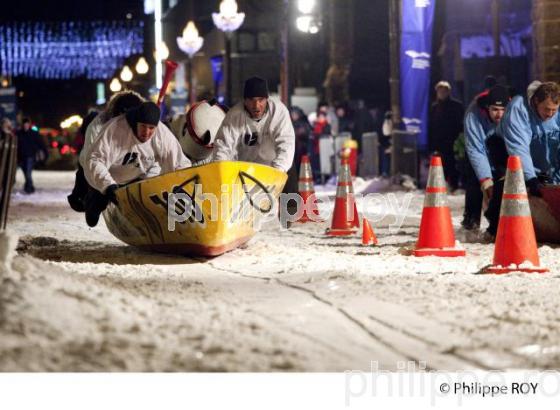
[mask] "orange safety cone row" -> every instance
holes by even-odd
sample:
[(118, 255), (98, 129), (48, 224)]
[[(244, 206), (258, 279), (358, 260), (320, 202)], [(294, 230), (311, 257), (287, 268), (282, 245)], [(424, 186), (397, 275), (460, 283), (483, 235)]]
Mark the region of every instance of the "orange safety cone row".
[(347, 236), (356, 233), (356, 227), (359, 227), (359, 218), (355, 201), (348, 159), (343, 157), (342, 159), (338, 177), (335, 204), (331, 226), (331, 228), (327, 229), (326, 234), (330, 236)]
[(494, 254), (493, 265), (483, 271), (487, 273), (501, 274), (516, 271), (540, 273), (547, 272), (546, 268), (540, 267), (537, 245), (524, 178), (521, 160), (519, 156), (509, 156), (500, 212), (500, 218), (496, 237)]
[(450, 210), (447, 204), (447, 189), (442, 164), (441, 156), (432, 156), (430, 166), (420, 226), (419, 237), (413, 254), (418, 257), (425, 256), (435, 256), (450, 257), (465, 256), (465, 249), (457, 248), (455, 244), (455, 237), (452, 223)]
[(378, 241), (376, 236), (367, 218), (363, 218), (363, 222), (362, 245), (366, 246), (373, 245), (377, 245)]
[[(298, 190), (303, 202), (304, 211), (302, 215), (297, 222), (321, 222), (317, 206), (313, 182), (313, 178), (310, 161), (308, 155), (302, 155), (300, 173), (298, 183)], [(309, 217), (311, 213), (314, 217)]]

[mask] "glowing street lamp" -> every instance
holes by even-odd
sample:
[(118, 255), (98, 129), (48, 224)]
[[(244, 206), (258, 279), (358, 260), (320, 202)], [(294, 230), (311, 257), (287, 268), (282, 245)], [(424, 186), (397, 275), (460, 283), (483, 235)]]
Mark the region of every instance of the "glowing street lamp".
[(133, 76), (133, 74), (129, 67), (126, 64), (122, 69), (120, 75), (121, 80), (124, 82), (129, 82), (132, 80)]
[(190, 58), (199, 51), (203, 44), (204, 40), (203, 38), (199, 36), (199, 33), (193, 21), (189, 21), (182, 34), (182, 37), (177, 37), (177, 43), (180, 49), (190, 57)]
[(305, 33), (314, 34), (318, 33), (321, 25), (321, 21), (319, 16), (320, 10), (316, 10), (316, 0), (298, 0), (297, 5), (298, 10), (301, 14), (296, 20), (296, 25), (297, 29)]
[(166, 60), (169, 56), (169, 50), (164, 41), (160, 41), (156, 46), (156, 49), (154, 53), (154, 54), (156, 61), (162, 61)]
[(118, 92), (122, 90), (122, 86), (120, 82), (117, 78), (113, 78), (109, 86), (110, 90), (115, 93), (116, 92)]
[(238, 13), (238, 6), (235, 0), (222, 0), (219, 7), (220, 13), (212, 13), (212, 16), (215, 26), (225, 34), (226, 52), (226, 103), (231, 105), (231, 39), (234, 31), (238, 29), (243, 23), (245, 17), (245, 13)]
[(213, 22), (217, 28), (224, 32), (230, 33), (238, 29), (243, 23), (245, 17), (245, 13), (238, 13), (238, 6), (235, 0), (223, 0), (220, 4), (219, 8), (221, 12), (217, 13), (212, 13)]
[(297, 6), (299, 11), (304, 14), (311, 14), (315, 6), (315, 0), (298, 0)]
[(142, 75), (147, 73), (149, 71), (149, 67), (145, 58), (143, 57), (144, 56), (140, 57), (135, 67), (135, 69), (137, 73)]
[(194, 95), (192, 83), (192, 57), (199, 51), (203, 44), (204, 40), (200, 35), (193, 21), (191, 19), (187, 24), (182, 34), (182, 37), (177, 37), (177, 44), (182, 51), (188, 55), (188, 84), (187, 84), (189, 95), (189, 100), (190, 104), (194, 104)]
[(296, 18), (296, 27), (302, 32), (311, 34), (315, 34), (319, 32), (319, 23), (315, 17), (311, 15), (304, 15)]

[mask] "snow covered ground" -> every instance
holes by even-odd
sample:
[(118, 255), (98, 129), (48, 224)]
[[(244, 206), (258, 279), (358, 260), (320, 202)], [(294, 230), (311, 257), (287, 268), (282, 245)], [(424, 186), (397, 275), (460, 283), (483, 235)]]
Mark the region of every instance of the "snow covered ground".
[[(394, 192), (389, 202), (368, 203), (367, 215), (372, 221), (381, 246), (363, 248), (359, 237), (327, 238), (323, 233), (328, 223), (297, 225), (286, 231), (274, 223), (265, 227), (246, 246), (213, 259), (183, 257), (146, 253), (121, 243), (110, 234), (102, 222), (94, 230), (87, 227), (81, 214), (74, 213), (65, 202), (75, 175), (70, 172), (35, 172), (36, 195), (22, 195), (20, 173), (12, 201), (8, 232), (0, 238), (0, 371), (339, 371), (370, 368), (373, 360), (382, 369), (402, 369), (409, 360), (429, 369), (456, 370), (478, 368), (483, 369), (560, 368), (560, 248), (540, 246), (541, 263), (551, 269), (547, 274), (482, 275), (479, 271), (492, 261), (493, 244), (463, 243), (469, 256), (462, 258), (415, 258), (405, 253), (416, 241), (424, 193)], [(456, 227), (461, 219), (463, 195), (449, 197)], [(371, 181), (356, 181), (355, 190), (368, 193)], [(317, 187), (322, 196), (334, 193), (334, 187)], [(407, 203), (411, 205), (400, 211), (390, 205)], [(393, 226), (401, 214), (402, 227)], [(382, 219), (380, 213), (389, 207), (389, 211)], [(464, 241), (461, 231), (457, 239)]]

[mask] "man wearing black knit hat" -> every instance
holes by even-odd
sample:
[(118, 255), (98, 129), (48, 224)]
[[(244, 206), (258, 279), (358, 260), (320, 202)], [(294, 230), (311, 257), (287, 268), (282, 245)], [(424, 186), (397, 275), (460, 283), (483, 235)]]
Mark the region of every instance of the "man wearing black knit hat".
[(288, 110), (282, 102), (269, 97), (267, 81), (258, 77), (252, 77), (245, 82), (243, 100), (229, 110), (217, 134), (214, 144), (213, 160), (235, 160), (253, 162), (271, 166), (286, 172), (290, 169), (293, 161), (295, 148), (295, 134)]
[(88, 193), (85, 200), (86, 222), (92, 227), (97, 224), (100, 214), (106, 207), (109, 201), (116, 202), (115, 191), (119, 186), (130, 182), (155, 176), (191, 166), (190, 162), (183, 153), (180, 144), (168, 128), (159, 121), (160, 111), (157, 105), (152, 102), (144, 102), (137, 107), (109, 121), (102, 130), (97, 141), (91, 146), (90, 157), (84, 168), (85, 177), (92, 188)]

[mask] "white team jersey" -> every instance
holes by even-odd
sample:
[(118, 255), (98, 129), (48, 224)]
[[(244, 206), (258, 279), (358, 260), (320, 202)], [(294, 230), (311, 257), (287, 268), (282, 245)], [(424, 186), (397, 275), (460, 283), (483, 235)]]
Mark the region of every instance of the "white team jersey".
[(123, 114), (111, 120), (105, 124), (98, 137), (91, 147), (89, 154), (89, 158), (84, 167), (84, 173), (89, 184), (100, 192), (104, 193), (107, 187), (113, 184), (124, 184), (137, 179), (143, 179), (179, 169), (190, 167), (191, 163), (183, 153), (180, 144), (168, 128), (160, 121), (150, 141), (142, 143), (136, 137)]
[(97, 139), (104, 124), (101, 118), (103, 117), (102, 112), (96, 116), (88, 126), (85, 133), (84, 140), (84, 144), (80, 153), (79, 158), (79, 164), (83, 167), (86, 162), (89, 155), (88, 153), (94, 143)]
[(287, 172), (292, 165), (295, 148), (295, 135), (288, 109), (279, 101), (269, 97), (268, 104), (268, 109), (264, 116), (258, 121), (252, 119), (244, 107), (243, 101), (237, 104), (229, 110), (218, 132), (214, 143), (213, 160), (235, 160), (251, 162), (272, 166)]

